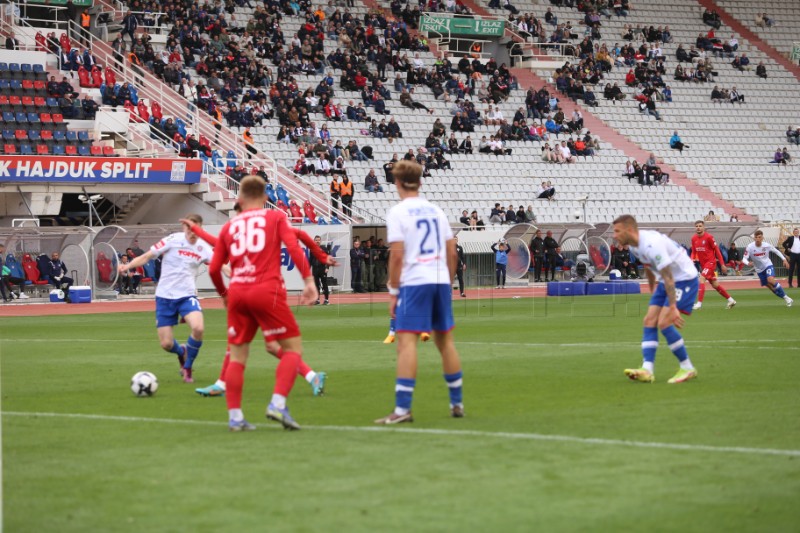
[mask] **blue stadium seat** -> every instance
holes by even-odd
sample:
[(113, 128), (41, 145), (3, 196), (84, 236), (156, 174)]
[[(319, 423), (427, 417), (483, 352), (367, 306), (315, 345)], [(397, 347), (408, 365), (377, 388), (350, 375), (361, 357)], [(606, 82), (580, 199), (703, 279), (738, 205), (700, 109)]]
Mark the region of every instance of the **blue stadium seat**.
[(89, 136), (87, 131), (80, 131), (76, 134), (78, 135), (78, 139), (81, 143), (85, 143), (90, 142)]
[(66, 155), (65, 154), (65, 150), (64, 146), (60, 145), (54, 145), (52, 149), (52, 150), (53, 155), (62, 156)]
[(9, 66), (9, 70), (11, 73), (13, 75), (21, 73), (21, 69), (19, 64), (17, 63), (10, 63)]
[(48, 108), (55, 109), (60, 109), (57, 98), (51, 97), (47, 97), (46, 100), (46, 104)]
[(53, 132), (53, 140), (59, 143), (62, 143), (66, 141), (66, 136), (65, 132), (60, 130), (57, 130)]
[(32, 67), (33, 72), (38, 74), (39, 73), (44, 73), (44, 66), (41, 64), (34, 64)]
[(67, 142), (71, 143), (75, 143), (78, 141), (78, 137), (76, 132), (71, 130), (66, 132), (66, 138)]
[(78, 148), (78, 154), (81, 156), (90, 156), (90, 149), (88, 146), (84, 145), (80, 145)]
[(13, 79), (9, 81), (10, 90), (15, 91), (22, 91), (22, 85), (21, 80), (17, 80)]
[(3, 122), (7, 124), (11, 124), (16, 122), (15, 116), (13, 112), (9, 111), (4, 111), (2, 114)]
[(24, 76), (28, 77), (28, 76), (32, 77), (33, 73), (33, 69), (31, 64), (25, 63), (24, 63), (20, 65), (21, 67), (21, 72), (22, 72)]
[(30, 145), (28, 144), (21, 144), (20, 147), (20, 154), (23, 155), (33, 155), (33, 151)]
[(15, 137), (15, 133), (14, 130), (8, 129), (3, 129), (2, 132), (2, 136), (3, 140), (8, 141), (14, 141)]
[(34, 112), (31, 112), (27, 113), (27, 121), (31, 124), (40, 125), (40, 121), (39, 114)]
[(6, 79), (0, 79), (0, 92), (6, 93), (10, 91), (10, 81)]
[(36, 130), (31, 130), (28, 132), (28, 136), (31, 141), (39, 142), (41, 139), (40, 131)]
[(15, 114), (16, 119), (16, 122), (21, 124), (29, 122), (28, 121), (27, 114), (23, 112), (19, 112)]
[(0, 62), (0, 75), (2, 75), (8, 72), (9, 70), (8, 64), (5, 62)]

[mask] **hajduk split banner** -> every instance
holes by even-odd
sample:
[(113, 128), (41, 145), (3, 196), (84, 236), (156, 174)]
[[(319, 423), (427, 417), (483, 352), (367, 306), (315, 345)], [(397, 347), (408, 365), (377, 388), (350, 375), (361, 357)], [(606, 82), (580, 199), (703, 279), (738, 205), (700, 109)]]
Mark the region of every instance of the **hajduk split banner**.
[(0, 182), (24, 184), (28, 183), (131, 184), (194, 184), (200, 182), (202, 171), (202, 161), (195, 159), (143, 159), (108, 157), (1, 156), (0, 161)]

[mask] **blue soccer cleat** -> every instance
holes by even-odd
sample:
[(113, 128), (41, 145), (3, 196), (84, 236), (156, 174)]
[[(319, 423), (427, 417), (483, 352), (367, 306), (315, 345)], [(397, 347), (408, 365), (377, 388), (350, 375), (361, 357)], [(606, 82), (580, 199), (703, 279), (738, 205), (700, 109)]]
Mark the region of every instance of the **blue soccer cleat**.
[(327, 376), (326, 372), (318, 372), (312, 382), (310, 382), (314, 396), (320, 396), (324, 394), (324, 389)]
[(253, 431), (257, 427), (249, 423), (245, 420), (237, 421), (229, 420), (229, 431), (234, 432)]
[(285, 429), (292, 430), (299, 430), (300, 428), (299, 424), (295, 421), (289, 413), (288, 408), (279, 409), (271, 403), (270, 403), (265, 414), (267, 418), (281, 423)]
[(202, 396), (206, 397), (225, 396), (225, 389), (215, 384), (202, 388), (198, 388), (194, 391)]

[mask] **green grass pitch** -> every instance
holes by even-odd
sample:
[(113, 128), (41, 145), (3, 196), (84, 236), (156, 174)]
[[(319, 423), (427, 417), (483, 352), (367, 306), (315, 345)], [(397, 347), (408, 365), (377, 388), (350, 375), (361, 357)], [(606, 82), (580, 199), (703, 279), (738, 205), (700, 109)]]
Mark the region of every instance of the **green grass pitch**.
[[(174, 357), (159, 350), (151, 313), (3, 319), (1, 341), (4, 530), (9, 532), (353, 531), (799, 531), (800, 519), (800, 309), (790, 309), (765, 290), (736, 291), (738, 306), (729, 312), (713, 290), (684, 328), (688, 349), (699, 372), (698, 380), (678, 386), (666, 385), (678, 363), (661, 342), (656, 363), (656, 384), (629, 383), (621, 370), (640, 365), (641, 318), (648, 296), (557, 299), (460, 300), (455, 303), (457, 344), (464, 363), (466, 419), (448, 418), (447, 394), (433, 343), (422, 345), (413, 423), (396, 428), (373, 428), (372, 420), (388, 413), (393, 405), (395, 347), (382, 345), (388, 323), (385, 304), (298, 309), (308, 364), (331, 375), (326, 396), (315, 399), (305, 381), (299, 379), (288, 404), (304, 430), (288, 433), (262, 418), (273, 381), (275, 362), (257, 345), (246, 375), (244, 411), (257, 432), (229, 434), (224, 399), (197, 397), (193, 387), (208, 385), (216, 378), (225, 345), (224, 311), (206, 311), (207, 338), (196, 365), (196, 386), (181, 384)], [(134, 398), (129, 389), (129, 378), (140, 369), (156, 373), (161, 387), (153, 398)]]

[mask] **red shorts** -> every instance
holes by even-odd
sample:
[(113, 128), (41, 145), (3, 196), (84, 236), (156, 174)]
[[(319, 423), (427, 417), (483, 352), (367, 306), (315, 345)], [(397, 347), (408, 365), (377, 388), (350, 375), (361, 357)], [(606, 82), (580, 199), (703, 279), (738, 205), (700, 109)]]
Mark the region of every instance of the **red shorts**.
[(251, 342), (258, 327), (262, 330), (265, 340), (269, 341), (300, 336), (300, 331), (292, 312), (288, 305), (285, 287), (281, 284), (280, 286), (262, 285), (243, 287), (234, 286), (229, 290), (227, 306), (228, 312), (228, 340), (230, 344), (241, 345)]
[(708, 281), (712, 281), (716, 279), (716, 262), (710, 262), (702, 265), (701, 275)]

